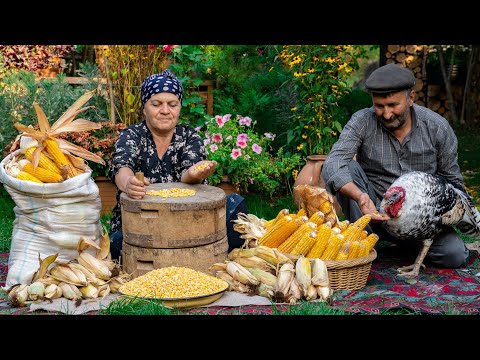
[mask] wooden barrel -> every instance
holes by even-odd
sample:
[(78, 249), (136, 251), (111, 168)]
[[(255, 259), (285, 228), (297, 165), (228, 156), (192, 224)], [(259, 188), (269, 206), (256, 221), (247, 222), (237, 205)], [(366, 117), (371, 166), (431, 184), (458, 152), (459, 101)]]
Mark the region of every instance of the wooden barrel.
[(148, 185), (147, 190), (162, 190), (174, 188), (190, 189), (196, 191), (195, 195), (183, 197), (166, 197), (147, 195), (141, 200), (131, 199), (123, 192), (120, 197), (122, 217), (123, 241), (123, 265), (126, 272), (133, 273), (135, 277), (155, 268), (170, 266), (184, 266), (206, 272), (214, 262), (222, 262), (226, 259), (228, 252), (228, 246), (226, 224), (226, 196), (223, 190), (216, 187), (201, 184), (193, 185), (181, 183), (164, 183)]

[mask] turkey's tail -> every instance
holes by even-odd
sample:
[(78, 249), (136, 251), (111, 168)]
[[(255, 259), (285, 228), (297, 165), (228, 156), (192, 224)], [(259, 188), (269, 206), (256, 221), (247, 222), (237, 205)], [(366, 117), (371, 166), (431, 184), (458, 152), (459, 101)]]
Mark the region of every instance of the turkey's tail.
[(464, 211), (463, 215), (459, 222), (456, 224), (456, 228), (461, 232), (466, 235), (478, 238), (480, 238), (480, 213), (473, 202), (472, 198), (467, 194), (460, 191), (456, 191), (459, 196), (459, 199)]

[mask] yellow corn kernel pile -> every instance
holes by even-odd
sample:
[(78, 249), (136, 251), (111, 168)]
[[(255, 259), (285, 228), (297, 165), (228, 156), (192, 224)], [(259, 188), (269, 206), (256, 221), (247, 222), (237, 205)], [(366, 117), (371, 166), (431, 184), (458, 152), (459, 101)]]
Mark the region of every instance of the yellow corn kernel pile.
[(122, 285), (118, 290), (125, 295), (152, 298), (173, 299), (194, 297), (210, 295), (227, 289), (230, 284), (218, 278), (189, 268), (172, 266), (153, 270)]
[(196, 194), (196, 190), (189, 189), (175, 188), (170, 188), (172, 189), (153, 190), (149, 190), (145, 193), (148, 195), (156, 196), (160, 196), (166, 198), (173, 197), (177, 198), (181, 197), (192, 196)]
[(205, 162), (205, 163), (195, 166), (194, 169), (198, 171), (199, 170), (201, 170), (205, 168), (209, 163), (210, 162)]

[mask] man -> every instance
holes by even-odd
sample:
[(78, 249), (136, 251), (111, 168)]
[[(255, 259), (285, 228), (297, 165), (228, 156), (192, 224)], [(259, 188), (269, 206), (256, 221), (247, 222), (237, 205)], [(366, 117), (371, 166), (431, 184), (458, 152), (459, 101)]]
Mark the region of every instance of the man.
[[(365, 86), (372, 96), (373, 106), (356, 112), (345, 126), (338, 140), (332, 148), (322, 168), (322, 174), (329, 192), (335, 194), (345, 216), (351, 222), (366, 214), (372, 214), (371, 226), (367, 230), (378, 234), (381, 239), (395, 242), (395, 238), (386, 234), (382, 227), (382, 222), (389, 219), (388, 215), (378, 213), (383, 194), (400, 175), (413, 171), (420, 171), (445, 177), (456, 187), (463, 189), (463, 180), (458, 163), (457, 138), (447, 120), (429, 109), (414, 103), (415, 97), (415, 78), (412, 72), (408, 69), (396, 64), (389, 64), (376, 69), (366, 80)], [(435, 265), (452, 268), (462, 265), (468, 256), (468, 251), (460, 238), (453, 229), (438, 235), (442, 238), (435, 241), (425, 259)], [(420, 245), (415, 238), (410, 242), (399, 242), (397, 244), (417, 250)]]

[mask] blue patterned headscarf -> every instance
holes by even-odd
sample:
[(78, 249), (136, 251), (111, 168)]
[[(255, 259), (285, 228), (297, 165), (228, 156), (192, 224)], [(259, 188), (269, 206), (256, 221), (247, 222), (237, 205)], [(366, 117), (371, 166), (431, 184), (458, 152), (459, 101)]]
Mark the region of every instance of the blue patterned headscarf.
[(166, 92), (172, 93), (176, 95), (182, 104), (183, 92), (183, 87), (181, 83), (177, 77), (168, 70), (164, 70), (161, 74), (155, 74), (151, 75), (145, 79), (141, 87), (141, 96), (142, 106), (145, 106), (145, 104), (151, 97), (157, 93)]

